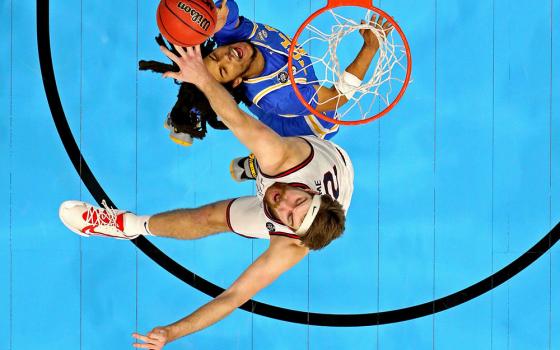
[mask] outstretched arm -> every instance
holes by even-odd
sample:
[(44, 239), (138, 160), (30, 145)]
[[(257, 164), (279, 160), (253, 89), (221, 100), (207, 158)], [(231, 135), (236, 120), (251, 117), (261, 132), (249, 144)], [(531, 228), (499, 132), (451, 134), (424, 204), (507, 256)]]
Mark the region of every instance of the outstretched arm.
[[(364, 77), (369, 67), (379, 48), (380, 44), (376, 36), (371, 30), (361, 29), (360, 33), (364, 40), (363, 46), (351, 64), (346, 68), (346, 72), (350, 73), (361, 81)], [(343, 93), (339, 92), (335, 86), (327, 87), (322, 86), (317, 88), (317, 93), (318, 103), (316, 109), (320, 112), (324, 112), (334, 110), (349, 101), (348, 99)], [(383, 22), (383, 17), (379, 16), (376, 21), (377, 25), (383, 28), (387, 36), (392, 29), (391, 23), (387, 21)], [(369, 23), (373, 23), (375, 19), (372, 17)], [(362, 24), (365, 23), (362, 19)]]
[(165, 344), (203, 329), (215, 323), (224, 318), (237, 308), (249, 300), (259, 291), (270, 284), (286, 271), (303, 259), (309, 250), (293, 239), (282, 237), (272, 237), (269, 248), (255, 261), (248, 268), (226, 291), (188, 316), (174, 323), (164, 327), (157, 327), (145, 336), (134, 334), (135, 338), (142, 340), (144, 344), (135, 343), (135, 347), (160, 350)]
[(175, 47), (179, 55), (176, 55), (162, 45), (162, 51), (179, 66), (180, 72), (166, 72), (163, 77), (170, 77), (180, 81), (188, 82), (196, 85), (205, 95), (209, 101), (213, 110), (220, 116), (223, 122), (248, 149), (255, 154), (260, 166), (266, 173), (273, 174), (297, 164), (309, 154), (309, 146), (302, 140), (295, 138), (283, 138), (261, 122), (250, 116), (241, 110), (227, 90), (211, 76), (205, 66), (201, 56), (199, 46), (187, 48)]

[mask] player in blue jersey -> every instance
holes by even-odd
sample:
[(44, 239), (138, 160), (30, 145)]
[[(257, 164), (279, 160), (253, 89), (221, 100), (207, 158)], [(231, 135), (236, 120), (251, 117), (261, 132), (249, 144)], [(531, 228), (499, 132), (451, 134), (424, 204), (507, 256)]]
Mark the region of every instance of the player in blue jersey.
[[(298, 100), (290, 83), (287, 70), (288, 56), (291, 40), (282, 32), (265, 24), (255, 23), (240, 15), (238, 6), (234, 0), (217, 1), (218, 13), (217, 30), (213, 38), (218, 47), (211, 52), (203, 47), (202, 52), (206, 66), (215, 79), (237, 94), (236, 101), (243, 100), (251, 112), (267, 125), (282, 136), (314, 135), (321, 138), (329, 139), (337, 133), (339, 126), (316, 117)], [(312, 67), (302, 70), (298, 69), (310, 65), (310, 59), (301, 51), (297, 50), (293, 57), (294, 65), (298, 70), (295, 79), (300, 91), (313, 107), (333, 118), (335, 108), (348, 102), (344, 92), (359, 85), (379, 47), (379, 43), (375, 35), (369, 30), (360, 30), (364, 43), (353, 62), (347, 67), (342, 80), (332, 87), (320, 87), (316, 82), (316, 77)], [(207, 100), (193, 87), (189, 85), (189, 91), (179, 92), (180, 100), (170, 114), (167, 125), (172, 131), (171, 137), (178, 143), (188, 145), (193, 141), (188, 134), (193, 134), (190, 130), (180, 127), (185, 124), (186, 114), (192, 119), (193, 111), (197, 114), (214, 114), (207, 120), (215, 120), (215, 114), (210, 110)], [(392, 30), (390, 23), (378, 18), (377, 23), (383, 26), (387, 33)], [(188, 94), (194, 95), (186, 101)]]

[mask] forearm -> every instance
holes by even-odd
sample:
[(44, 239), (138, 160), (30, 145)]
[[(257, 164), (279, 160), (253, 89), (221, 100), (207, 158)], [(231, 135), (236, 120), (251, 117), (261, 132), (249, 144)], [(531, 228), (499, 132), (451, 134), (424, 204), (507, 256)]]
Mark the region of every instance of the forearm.
[(190, 315), (166, 327), (169, 341), (174, 340), (201, 330), (215, 323), (224, 318), (241, 305), (246, 302), (262, 289), (272, 283), (276, 278), (302, 260), (308, 254), (308, 249), (284, 237), (273, 237), (267, 251), (254, 261), (251, 265), (228, 289), (213, 300), (200, 308)]
[(223, 86), (213, 79), (209, 79), (209, 81), (202, 84), (198, 85), (209, 101), (212, 108), (238, 140), (246, 146), (258, 158), (260, 167), (266, 167), (266, 162), (283, 162), (285, 159), (287, 143), (280, 136), (267, 126), (258, 120), (248, 115), (240, 109), (230, 94)]
[[(318, 91), (318, 98), (319, 102), (316, 109), (320, 112), (324, 112), (334, 110), (342, 106), (348, 102), (349, 98), (342, 93), (334, 85), (330, 87), (320, 87)], [(355, 76), (362, 81), (377, 51), (377, 49), (368, 46), (364, 44), (359, 52), (351, 64), (347, 66), (346, 71), (347, 72)]]
[(169, 342), (173, 341), (184, 336), (191, 334), (208, 327), (224, 318), (239, 306), (242, 304), (229, 295), (224, 293), (206, 304), (188, 316), (176, 322), (165, 327), (169, 335)]
[(236, 127), (242, 124), (249, 117), (240, 110), (237, 104), (229, 92), (218, 82), (209, 76), (207, 80), (202, 84), (198, 84), (198, 88), (202, 91), (209, 101), (212, 108), (220, 117), (222, 121), (230, 130), (234, 131)]
[(364, 44), (359, 52), (353, 61), (346, 69), (347, 72), (352, 74), (361, 80), (363, 80), (366, 73), (373, 59), (377, 52), (377, 49), (369, 47)]

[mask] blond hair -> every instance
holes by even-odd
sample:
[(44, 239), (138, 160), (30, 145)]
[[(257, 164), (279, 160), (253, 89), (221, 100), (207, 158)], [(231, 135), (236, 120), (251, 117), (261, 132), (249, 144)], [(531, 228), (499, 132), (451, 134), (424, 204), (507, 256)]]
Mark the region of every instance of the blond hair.
[(300, 238), (303, 244), (312, 250), (318, 250), (323, 248), (335, 239), (341, 236), (345, 228), (345, 214), (341, 205), (329, 195), (327, 194), (321, 196), (321, 204), (318, 212), (311, 226), (304, 235)]

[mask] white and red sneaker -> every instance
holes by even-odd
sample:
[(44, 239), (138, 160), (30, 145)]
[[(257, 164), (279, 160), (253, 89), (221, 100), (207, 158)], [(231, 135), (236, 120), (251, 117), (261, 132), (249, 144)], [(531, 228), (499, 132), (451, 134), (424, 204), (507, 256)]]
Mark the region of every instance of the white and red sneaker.
[(105, 201), (101, 202), (104, 208), (97, 207), (81, 201), (64, 201), (59, 208), (59, 216), (64, 225), (72, 231), (84, 237), (98, 236), (129, 240), (138, 237), (140, 234), (129, 234), (125, 233), (124, 224), (126, 211), (118, 210), (110, 208), (106, 205)]

